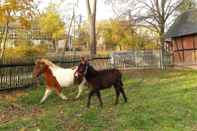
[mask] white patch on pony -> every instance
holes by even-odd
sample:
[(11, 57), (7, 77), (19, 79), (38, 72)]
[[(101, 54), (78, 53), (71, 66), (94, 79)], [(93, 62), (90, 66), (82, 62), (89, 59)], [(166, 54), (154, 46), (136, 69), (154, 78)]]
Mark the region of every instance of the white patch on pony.
[[(68, 87), (73, 85), (74, 83), (74, 78), (77, 73), (75, 73), (77, 69), (77, 67), (73, 68), (67, 68), (67, 69), (57, 66), (53, 66), (55, 67), (49, 67), (52, 72), (53, 76), (55, 77), (57, 81), (60, 85), (62, 87)], [(77, 98), (79, 98), (83, 90), (85, 83), (86, 83), (86, 79), (84, 77), (83, 80), (79, 85), (78, 88), (78, 93), (76, 97)], [(62, 94), (60, 94), (60, 97), (63, 99), (68, 99)]]
[(43, 97), (40, 102), (41, 103), (43, 103), (51, 93), (52, 91), (50, 89), (46, 89), (45, 92), (44, 96)]
[(60, 67), (54, 67), (56, 68), (52, 67), (48, 67), (51, 69), (53, 75), (56, 79), (60, 85), (62, 87), (66, 87), (70, 86), (74, 84), (74, 74), (77, 68), (73, 69), (69, 68), (65, 69)]
[(77, 100), (80, 96), (83, 90), (84, 86), (86, 82), (86, 79), (83, 79), (83, 80), (78, 87), (79, 89), (78, 93), (76, 97)]
[(59, 96), (64, 100), (68, 100), (68, 98), (62, 93), (60, 93)]
[(78, 73), (75, 73), (74, 76), (77, 77), (79, 76)]

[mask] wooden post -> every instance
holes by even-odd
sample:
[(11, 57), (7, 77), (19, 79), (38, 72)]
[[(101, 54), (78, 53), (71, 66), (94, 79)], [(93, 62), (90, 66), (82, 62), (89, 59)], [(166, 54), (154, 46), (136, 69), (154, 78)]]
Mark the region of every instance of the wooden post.
[(175, 43), (177, 50), (176, 48), (176, 52), (178, 52), (180, 63), (182, 61), (181, 58), (180, 52), (178, 51), (180, 51), (178, 46), (176, 38), (175, 39)]
[(196, 62), (196, 52), (195, 41), (196, 43), (195, 38), (196, 36), (194, 34), (193, 39), (193, 43), (194, 55), (194, 65)]
[(185, 54), (184, 50), (183, 39), (185, 38), (181, 37), (181, 41), (182, 49), (182, 55), (183, 61), (182, 61), (184, 64), (185, 60)]

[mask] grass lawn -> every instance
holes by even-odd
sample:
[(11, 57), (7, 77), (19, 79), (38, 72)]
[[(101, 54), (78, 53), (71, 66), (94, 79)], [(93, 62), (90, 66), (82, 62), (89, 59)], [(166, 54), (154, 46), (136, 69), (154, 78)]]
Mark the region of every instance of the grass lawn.
[[(167, 70), (167, 71), (151, 70), (141, 71), (132, 71), (124, 73), (124, 80), (125, 90), (128, 97), (128, 103), (124, 103), (121, 96), (120, 103), (116, 106), (113, 104), (115, 100), (115, 93), (113, 88), (102, 91), (102, 96), (104, 104), (104, 108), (100, 108), (99, 103), (96, 97), (93, 97), (90, 110), (86, 108), (87, 97), (88, 89), (84, 92), (80, 100), (72, 100), (64, 101), (57, 97), (55, 93), (50, 96), (43, 105), (38, 104), (44, 92), (44, 85), (36, 89), (32, 88), (17, 91), (7, 92), (0, 92), (0, 130), (3, 131), (60, 131), (88, 131), (106, 131), (110, 130), (115, 131), (144, 131), (148, 130), (159, 131), (186, 131), (197, 130), (197, 71), (193, 70)], [(73, 88), (68, 88), (63, 91), (70, 98), (74, 98), (77, 93), (77, 90)]]

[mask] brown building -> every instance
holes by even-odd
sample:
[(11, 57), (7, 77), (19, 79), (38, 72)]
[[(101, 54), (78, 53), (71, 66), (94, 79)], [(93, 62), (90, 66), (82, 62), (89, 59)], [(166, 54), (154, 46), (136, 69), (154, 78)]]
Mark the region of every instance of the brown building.
[(173, 60), (174, 64), (178, 64), (179, 65), (183, 64), (186, 65), (197, 64), (197, 9), (193, 10), (191, 10), (184, 13), (178, 17), (173, 25), (171, 26), (166, 35), (166, 44), (168, 48), (172, 52)]

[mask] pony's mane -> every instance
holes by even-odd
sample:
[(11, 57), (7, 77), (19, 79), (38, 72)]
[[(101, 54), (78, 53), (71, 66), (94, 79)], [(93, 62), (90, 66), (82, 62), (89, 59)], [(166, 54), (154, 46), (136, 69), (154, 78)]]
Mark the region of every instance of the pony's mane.
[(53, 67), (59, 67), (52, 62), (47, 59), (46, 59), (43, 58), (38, 61), (42, 62), (47, 65)]
[(92, 65), (88, 64), (88, 66), (87, 73), (88, 73), (92, 76), (93, 74), (93, 76), (97, 75), (98, 72)]

